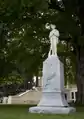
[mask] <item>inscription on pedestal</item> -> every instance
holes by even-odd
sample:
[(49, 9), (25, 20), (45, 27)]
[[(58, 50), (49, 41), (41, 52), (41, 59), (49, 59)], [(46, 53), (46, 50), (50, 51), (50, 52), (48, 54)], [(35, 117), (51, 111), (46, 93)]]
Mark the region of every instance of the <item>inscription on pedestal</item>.
[(47, 77), (46, 82), (45, 86), (44, 84), (44, 89), (48, 89), (49, 88), (49, 84), (50, 86), (52, 81), (56, 75), (56, 73), (51, 74), (53, 75)]

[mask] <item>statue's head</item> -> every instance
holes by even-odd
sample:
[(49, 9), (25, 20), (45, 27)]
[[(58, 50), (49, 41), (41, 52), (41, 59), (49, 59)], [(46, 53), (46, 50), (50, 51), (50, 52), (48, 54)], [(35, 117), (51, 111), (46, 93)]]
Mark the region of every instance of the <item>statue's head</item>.
[(46, 23), (45, 28), (49, 30), (51, 29), (52, 30), (56, 28), (56, 25), (54, 24)]
[(52, 24), (51, 23), (50, 27), (52, 30), (56, 28), (56, 25)]

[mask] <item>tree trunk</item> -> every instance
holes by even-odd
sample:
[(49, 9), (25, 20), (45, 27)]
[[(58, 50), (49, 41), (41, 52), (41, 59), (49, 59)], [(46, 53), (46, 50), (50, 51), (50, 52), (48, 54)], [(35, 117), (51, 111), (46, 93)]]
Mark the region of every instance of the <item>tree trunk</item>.
[(38, 87), (38, 82), (39, 84), (38, 80), (38, 76), (36, 76), (36, 87)]
[(78, 89), (77, 96), (77, 103), (80, 104), (84, 104), (84, 47), (78, 47), (77, 50), (77, 69), (76, 67), (77, 71), (77, 91)]
[(26, 91), (28, 88), (28, 78), (25, 78), (24, 81), (24, 90)]

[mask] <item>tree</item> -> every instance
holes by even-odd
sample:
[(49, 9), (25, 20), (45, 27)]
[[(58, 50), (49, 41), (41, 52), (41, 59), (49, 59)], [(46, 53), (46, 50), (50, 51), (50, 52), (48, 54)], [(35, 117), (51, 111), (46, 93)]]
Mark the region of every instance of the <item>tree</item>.
[[(71, 44), (73, 44), (72, 40), (76, 38), (75, 37), (79, 36), (80, 27), (77, 26), (71, 16), (65, 12), (59, 12), (56, 10), (49, 10), (48, 7), (46, 0), (37, 0), (33, 1), (27, 0), (16, 0), (12, 1), (8, 0), (1, 0), (0, 9), (0, 18), (1, 24), (4, 24), (6, 31), (0, 35), (6, 36), (6, 46), (4, 46), (1, 50), (5, 49), (3, 56), (7, 58), (5, 58), (7, 63), (8, 64), (8, 62), (9, 60), (10, 65), (8, 65), (7, 68), (5, 68), (6, 66), (6, 65), (4, 65), (4, 69), (7, 71), (8, 68), (10, 72), (5, 73), (8, 74), (13, 70), (17, 70), (19, 74), (26, 79), (36, 73), (37, 75), (38, 73), (39, 66), (40, 67), (42, 67), (42, 62), (46, 59), (49, 49), (49, 41), (48, 36), (49, 30), (48, 32), (45, 28), (45, 23), (49, 22), (56, 23), (61, 35), (60, 37), (60, 41), (61, 39), (63, 40), (65, 39), (71, 41)], [(63, 8), (61, 2), (60, 4), (63, 10), (59, 9), (59, 10), (64, 11), (64, 6)], [(57, 8), (59, 8), (59, 5), (57, 5)], [(66, 16), (68, 18), (65, 20)], [(4, 41), (4, 38), (1, 40)], [(11, 67), (9, 68), (8, 66), (10, 66)], [(3, 70), (4, 73), (5, 70)], [(73, 29), (72, 27), (73, 24)], [(68, 28), (67, 26), (68, 24)], [(6, 51), (6, 55), (5, 53)]]
[[(40, 0), (36, 0), (31, 2), (30, 0), (17, 0), (13, 1), (7, 0), (1, 0), (0, 9), (0, 23), (5, 27), (1, 27), (1, 36), (3, 36), (0, 43), (1, 45), (0, 49), (1, 51), (1, 60), (2, 62), (0, 66), (1, 72), (1, 77), (5, 77), (9, 74), (14, 70), (17, 70), (23, 78), (27, 79), (26, 80), (34, 74), (38, 72), (37, 70), (39, 66), (39, 64), (40, 66), (45, 58), (46, 58), (48, 50), (49, 47), (47, 47), (48, 45), (46, 41), (45, 32), (43, 31), (44, 27), (40, 24), (43, 22), (45, 23), (45, 20), (43, 20), (42, 15), (43, 12), (46, 7), (45, 6), (44, 1)], [(47, 50), (47, 52), (44, 51)], [(39, 25), (38, 23), (39, 21)], [(2, 58), (3, 56), (3, 60)]]
[(76, 60), (75, 56), (72, 51), (71, 53), (72, 50), (73, 52), (73, 47), (71, 46), (69, 42), (65, 41), (59, 41), (58, 48), (57, 47), (58, 51), (58, 55), (61, 61), (63, 62), (64, 66), (64, 73), (65, 85), (70, 84), (76, 84), (76, 62), (75, 64)]

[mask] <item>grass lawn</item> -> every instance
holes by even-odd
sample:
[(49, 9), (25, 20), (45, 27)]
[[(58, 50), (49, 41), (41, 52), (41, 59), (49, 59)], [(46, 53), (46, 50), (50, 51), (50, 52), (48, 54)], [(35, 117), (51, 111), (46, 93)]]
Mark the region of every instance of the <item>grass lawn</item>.
[(54, 115), (44, 114), (46, 115), (40, 114), (32, 114), (28, 113), (28, 106), (26, 105), (0, 105), (0, 119), (64, 119), (62, 118), (67, 119), (84, 119), (84, 107), (79, 107), (77, 108), (77, 112), (73, 114), (65, 115)]

